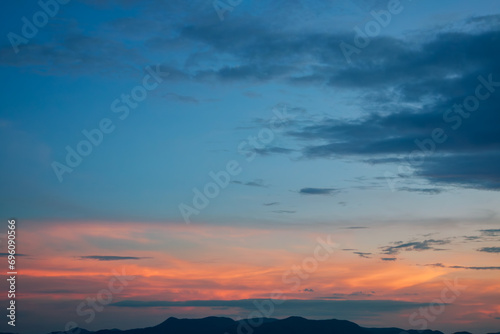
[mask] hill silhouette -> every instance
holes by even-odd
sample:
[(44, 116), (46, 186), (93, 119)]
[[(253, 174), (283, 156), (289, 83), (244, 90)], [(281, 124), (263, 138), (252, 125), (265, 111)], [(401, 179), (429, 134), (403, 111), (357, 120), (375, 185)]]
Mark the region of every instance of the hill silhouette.
[[(128, 330), (109, 329), (94, 331), (94, 332), (79, 328), (66, 332), (53, 332), (48, 334), (445, 334), (440, 331), (428, 330), (405, 330), (398, 328), (365, 328), (346, 320), (311, 320), (300, 317), (294, 316), (285, 319), (263, 318), (258, 318), (242, 320), (237, 321), (230, 318), (220, 317), (209, 317), (198, 319), (180, 319), (172, 317), (157, 325), (152, 327), (132, 329)], [(468, 332), (458, 332), (454, 334), (473, 334)], [(500, 334), (500, 332), (496, 333), (486, 333), (489, 334)]]

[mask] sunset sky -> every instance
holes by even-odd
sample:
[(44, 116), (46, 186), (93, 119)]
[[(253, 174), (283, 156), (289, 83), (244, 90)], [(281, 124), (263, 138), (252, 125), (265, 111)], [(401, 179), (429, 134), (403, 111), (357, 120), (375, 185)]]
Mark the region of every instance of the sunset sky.
[[(458, 1), (402, 0), (269, 1), (87, 0), (25, 0), (4, 5), (1, 22), (0, 71), (3, 79), (0, 115), (0, 211), (4, 223), (0, 243), (6, 269), (7, 219), (18, 220), (18, 323), (15, 329), (0, 321), (0, 331), (28, 334), (62, 331), (70, 323), (89, 330), (154, 326), (171, 316), (193, 318), (216, 315), (245, 320), (279, 292), (282, 299), (268, 316), (278, 318), (295, 315), (313, 319), (344, 319), (372, 327), (427, 328), (444, 331), (499, 332), (500, 320), (500, 7), (495, 0)], [(87, 298), (102, 299), (102, 290), (112, 291), (110, 300), (91, 313)], [(0, 300), (6, 308), (7, 285), (4, 280)]]

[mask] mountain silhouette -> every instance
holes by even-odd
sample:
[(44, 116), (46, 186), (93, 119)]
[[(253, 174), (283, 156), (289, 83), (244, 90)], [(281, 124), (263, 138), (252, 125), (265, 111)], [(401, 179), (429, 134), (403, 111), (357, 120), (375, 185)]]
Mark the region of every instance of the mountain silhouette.
[[(295, 316), (280, 320), (272, 318), (257, 318), (237, 321), (230, 318), (220, 317), (208, 317), (200, 319), (180, 319), (172, 317), (157, 325), (152, 327), (133, 329), (128, 330), (108, 329), (96, 331), (88, 331), (84, 329), (76, 329), (66, 332), (53, 332), (48, 334), (160, 334), (275, 334), (443, 334), (442, 332), (431, 330), (405, 330), (397, 328), (368, 328), (362, 327), (350, 321), (333, 319), (329, 320), (311, 320)], [(472, 334), (468, 332), (457, 332), (454, 334)], [(490, 334), (500, 334), (500, 333), (487, 333)]]

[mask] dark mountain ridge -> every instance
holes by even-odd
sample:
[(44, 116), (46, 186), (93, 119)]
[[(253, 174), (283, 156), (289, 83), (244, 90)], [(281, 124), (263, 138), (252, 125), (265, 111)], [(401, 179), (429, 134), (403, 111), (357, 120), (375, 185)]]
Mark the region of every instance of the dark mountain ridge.
[[(263, 318), (258, 318), (242, 320), (237, 321), (230, 318), (220, 317), (209, 317), (198, 319), (180, 319), (172, 317), (157, 325), (152, 327), (133, 329), (128, 330), (108, 329), (96, 331), (88, 331), (84, 329), (77, 328), (67, 332), (53, 332), (48, 334), (445, 334), (440, 331), (428, 330), (405, 330), (397, 328), (365, 328), (346, 320), (311, 320), (300, 317), (293, 316), (285, 319)], [(464, 334), (469, 332), (460, 332), (454, 334)], [(500, 334), (499, 332), (487, 334)]]

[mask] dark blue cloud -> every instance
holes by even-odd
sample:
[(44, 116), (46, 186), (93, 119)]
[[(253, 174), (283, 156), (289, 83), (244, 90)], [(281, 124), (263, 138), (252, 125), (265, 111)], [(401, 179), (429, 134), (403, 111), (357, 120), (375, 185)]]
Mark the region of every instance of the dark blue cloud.
[(265, 185), (263, 180), (261, 179), (255, 179), (257, 180), (249, 181), (245, 181), (245, 182), (237, 180), (231, 181), (231, 183), (236, 184), (248, 186), (257, 187), (267, 187), (267, 185)]
[[(1, 254), (0, 252), (0, 256), (8, 256), (13, 254), (11, 254), (2, 252)], [(14, 254), (16, 256), (28, 256), (25, 254), (16, 254), (18, 253)]]
[(498, 266), (459, 266), (461, 265), (448, 266), (441, 263), (436, 263), (432, 264), (427, 264), (423, 266), (426, 266), (444, 268), (459, 269), (478, 270), (500, 270), (500, 267)]
[[(370, 57), (360, 64), (336, 71), (330, 78), (329, 84), (338, 88), (350, 87), (365, 93), (360, 101), (360, 107), (369, 106), (367, 115), (353, 119), (336, 119), (327, 117), (315, 122), (307, 121), (289, 128), (288, 135), (303, 146), (302, 153), (305, 158), (335, 158), (348, 157), (376, 164), (398, 164), (413, 171), (411, 175), (426, 179), (433, 185), (450, 185), (468, 188), (500, 190), (500, 113), (500, 67), (496, 59), (500, 49), (500, 29), (495, 25), (487, 31), (468, 33), (443, 33), (415, 48), (411, 43), (386, 39), (384, 50), (366, 49)], [(398, 190), (419, 192), (429, 194), (438, 194), (443, 190), (438, 188), (417, 188), (402, 186)], [(476, 18), (487, 26), (492, 18)], [(482, 94), (486, 96), (482, 101), (476, 97)]]
[(293, 149), (281, 147), (267, 147), (263, 148), (256, 148), (252, 150), (256, 153), (264, 156), (274, 154), (289, 154), (295, 152), (295, 150)]
[(355, 292), (347, 294), (341, 293), (335, 293), (330, 296), (321, 297), (324, 299), (349, 299), (355, 297), (361, 297), (365, 298), (366, 297), (370, 297), (374, 295), (375, 293), (374, 291), (366, 292), (358, 291), (360, 292)]
[(479, 231), (485, 236), (500, 236), (500, 229), (484, 229)]
[(399, 189), (398, 187), (398, 191), (403, 191), (419, 193), (424, 194), (432, 195), (436, 194), (440, 194), (443, 190), (438, 188), (418, 188), (404, 187), (400, 187)]
[(91, 255), (89, 256), (81, 256), (78, 258), (85, 260), (90, 260), (107, 261), (111, 261), (130, 260), (137, 260), (146, 259), (149, 257), (144, 257), (124, 256), (107, 256), (95, 255)]
[(370, 256), (368, 256), (372, 254), (373, 253), (361, 252), (352, 252), (355, 254), (363, 258), (370, 258)]
[(481, 252), (492, 253), (500, 253), (500, 247), (484, 247), (477, 250)]
[(437, 248), (434, 246), (439, 246), (448, 244), (451, 242), (448, 240), (441, 240), (429, 239), (429, 240), (409, 242), (394, 242), (395, 246), (388, 246), (382, 247), (382, 252), (389, 255), (396, 254), (402, 251), (414, 251), (435, 250), (442, 250), (441, 248)]
[(337, 192), (338, 192), (338, 190), (333, 188), (303, 188), (299, 190), (299, 193), (305, 195), (331, 195)]
[[(304, 316), (314, 316), (318, 317), (329, 316), (343, 317), (347, 316), (351, 317), (360, 315), (367, 316), (374, 316), (386, 313), (417, 309), (420, 307), (427, 307), (428, 303), (409, 302), (390, 300), (336, 300), (331, 300), (327, 299), (313, 300), (302, 300), (288, 299), (283, 303), (275, 306), (274, 317), (288, 316), (292, 314), (300, 314)], [(255, 310), (255, 303), (261, 304), (270, 301), (267, 299), (253, 299), (251, 300), (204, 300), (182, 301), (148, 301), (126, 300), (110, 304), (108, 305), (118, 307), (143, 308), (148, 308), (193, 307), (226, 307), (239, 308), (251, 312)], [(363, 295), (345, 295), (344, 298), (353, 297), (363, 297)]]

